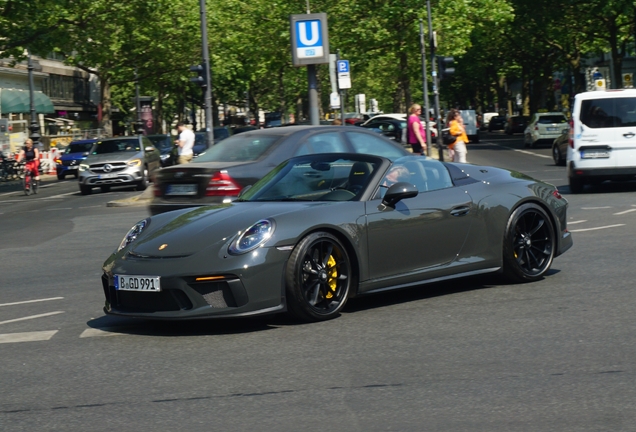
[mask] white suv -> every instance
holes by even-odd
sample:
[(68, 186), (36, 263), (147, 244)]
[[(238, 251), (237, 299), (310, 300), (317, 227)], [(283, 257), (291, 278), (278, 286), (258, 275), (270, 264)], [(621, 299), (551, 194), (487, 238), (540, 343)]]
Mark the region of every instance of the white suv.
[(580, 193), (586, 183), (600, 183), (605, 180), (627, 180), (636, 178), (636, 89), (597, 91), (576, 94), (574, 103), (569, 145), (567, 151), (567, 171), (571, 193)]
[(552, 144), (554, 140), (569, 129), (567, 117), (561, 112), (547, 112), (545, 113), (535, 113), (530, 120), (524, 132), (524, 143), (526, 147), (535, 147), (540, 143), (547, 143)]

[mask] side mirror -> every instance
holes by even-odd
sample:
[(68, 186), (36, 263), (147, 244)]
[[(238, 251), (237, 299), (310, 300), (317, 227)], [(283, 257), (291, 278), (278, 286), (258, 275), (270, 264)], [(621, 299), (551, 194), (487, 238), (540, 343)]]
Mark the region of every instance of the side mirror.
[(151, 152), (155, 151), (155, 147), (151, 146), (149, 146), (145, 148), (146, 153), (147, 152)]
[(418, 195), (419, 191), (414, 185), (407, 182), (399, 182), (389, 187), (384, 196), (382, 202), (385, 206), (394, 207), (396, 203), (401, 200), (414, 197)]

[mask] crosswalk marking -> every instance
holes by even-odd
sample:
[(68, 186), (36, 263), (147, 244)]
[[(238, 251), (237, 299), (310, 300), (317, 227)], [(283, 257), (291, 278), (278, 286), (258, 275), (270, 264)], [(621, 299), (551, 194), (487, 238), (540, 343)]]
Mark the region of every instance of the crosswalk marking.
[(55, 297), (51, 298), (37, 299), (24, 301), (9, 303), (0, 304), (0, 307), (5, 306), (9, 306), (25, 304), (39, 302), (55, 300), (60, 300), (65, 298), (63, 297)]
[(100, 329), (94, 328), (87, 329), (81, 333), (80, 338), (99, 337), (116, 336), (123, 335), (123, 333), (116, 333), (117, 327), (105, 327)]
[(52, 330), (50, 331), (46, 331), (26, 332), (22, 333), (0, 334), (0, 343), (13, 343), (22, 342), (41, 341), (45, 341), (51, 339), (59, 330)]
[(39, 318), (58, 314), (64, 313), (64, 311), (54, 311), (56, 312), (52, 312), (41, 314), (18, 318), (16, 319), (1, 321), (0, 324), (5, 324), (10, 323), (27, 320)]

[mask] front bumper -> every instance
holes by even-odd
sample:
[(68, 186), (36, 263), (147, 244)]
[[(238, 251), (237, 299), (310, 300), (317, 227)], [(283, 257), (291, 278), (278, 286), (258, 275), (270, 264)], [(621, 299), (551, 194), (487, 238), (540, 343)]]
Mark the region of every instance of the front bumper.
[(129, 169), (117, 173), (113, 176), (105, 176), (102, 174), (96, 174), (89, 171), (79, 172), (79, 183), (84, 186), (88, 186), (92, 187), (94, 186), (111, 185), (115, 186), (120, 185), (136, 184), (140, 183), (143, 179), (142, 171), (137, 168)]
[(601, 178), (606, 179), (619, 178), (628, 179), (636, 176), (636, 167), (610, 167), (588, 168), (584, 168), (576, 167), (575, 163), (572, 161), (567, 165), (567, 173), (568, 177), (577, 178)]

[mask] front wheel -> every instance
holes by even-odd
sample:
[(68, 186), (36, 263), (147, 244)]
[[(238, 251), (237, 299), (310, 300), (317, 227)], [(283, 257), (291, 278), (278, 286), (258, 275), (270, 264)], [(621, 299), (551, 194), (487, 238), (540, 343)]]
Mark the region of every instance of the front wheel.
[(298, 243), (292, 252), (286, 270), (286, 283), (287, 303), (289, 312), (297, 318), (306, 321), (322, 321), (337, 317), (344, 306), (346, 302), (353, 283), (352, 267), (346, 249), (336, 237), (328, 233), (322, 232), (316, 232), (305, 237)]
[(65, 174), (63, 173), (57, 173), (57, 179), (60, 180), (64, 180), (65, 176)]
[(512, 214), (509, 219), (504, 239), (503, 254), (504, 274), (510, 279), (517, 282), (526, 282), (540, 280), (549, 269), (555, 255), (556, 239), (554, 228), (548, 215), (539, 205), (528, 203), (517, 208)]
[(90, 195), (92, 192), (92, 188), (89, 186), (81, 185), (80, 183), (80, 193), (83, 195)]
[(30, 179), (28, 175), (25, 175), (23, 178), (23, 186), (25, 195), (27, 196), (31, 195), (32, 191), (30, 183)]
[(147, 168), (144, 168), (142, 175), (142, 179), (138, 184), (136, 187), (136, 190), (141, 191), (143, 191), (147, 189), (149, 183), (148, 176), (148, 172)]

